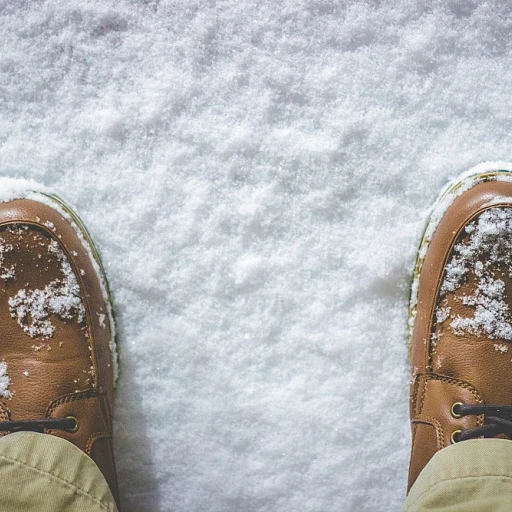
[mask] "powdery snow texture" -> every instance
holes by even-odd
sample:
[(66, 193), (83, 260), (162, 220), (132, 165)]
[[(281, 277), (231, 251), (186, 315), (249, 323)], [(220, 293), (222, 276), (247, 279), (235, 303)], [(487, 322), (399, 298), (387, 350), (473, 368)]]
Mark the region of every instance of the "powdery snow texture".
[(84, 321), (85, 310), (80, 297), (80, 288), (75, 275), (67, 258), (59, 245), (55, 240), (51, 240), (48, 246), (48, 251), (57, 257), (61, 265), (62, 278), (53, 281), (41, 289), (29, 290), (22, 288), (16, 294), (8, 300), (9, 308), (12, 317), (17, 319), (19, 326), (32, 338), (39, 337), (43, 339), (52, 338), (55, 328), (49, 317), (53, 314), (62, 319), (73, 319), (80, 323)]
[(0, 361), (0, 396), (7, 398), (7, 399), (11, 397), (11, 392), (9, 391), (10, 379), (7, 372), (7, 363), (4, 361)]
[(441, 323), (450, 318), (450, 325), (455, 333), (459, 335), (469, 334), (482, 335), (492, 339), (512, 340), (512, 320), (504, 281), (496, 274), (505, 273), (508, 277), (512, 277), (512, 208), (492, 208), (482, 213), (476, 220), (465, 227), (465, 233), (469, 235), (467, 243), (458, 243), (454, 248), (454, 253), (447, 265), (444, 279), (440, 291), (441, 297), (447, 294), (456, 292), (466, 282), (470, 271), (476, 276), (477, 282), (474, 294), (457, 297), (464, 304), (470, 306), (475, 315), (470, 317), (452, 316), (448, 308), (440, 308), (436, 311), (437, 321)]
[(401, 510), (405, 495), (409, 452), (407, 332), (408, 294), (417, 245), (436, 195), (450, 179), (481, 161), (511, 160), (510, 109), (512, 3), (501, 1), (383, 1), (285, 0), (281, 1), (119, 0), (114, 4), (98, 0), (21, 2), (9, 0), (2, 3), (0, 50), (0, 166), (3, 174), (42, 182), (76, 207), (101, 251), (114, 294), (121, 342), (121, 365), (115, 421), (116, 452), (124, 511), (298, 512)]

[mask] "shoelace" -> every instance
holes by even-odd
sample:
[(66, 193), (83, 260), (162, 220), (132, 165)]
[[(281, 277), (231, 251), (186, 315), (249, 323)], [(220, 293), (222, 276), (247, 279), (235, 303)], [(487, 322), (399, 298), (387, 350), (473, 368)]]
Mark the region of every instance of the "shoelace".
[(0, 432), (10, 431), (14, 432), (23, 431), (29, 431), (42, 432), (46, 429), (52, 429), (65, 430), (71, 432), (76, 432), (78, 425), (76, 418), (70, 416), (63, 418), (50, 418), (38, 420), (10, 421), (0, 422)]
[(453, 406), (452, 410), (456, 417), (460, 417), (470, 415), (485, 415), (484, 424), (480, 426), (466, 429), (459, 432), (455, 439), (456, 442), (467, 440), (479, 437), (494, 437), (500, 434), (504, 434), (512, 438), (512, 406), (500, 406), (473, 404), (465, 404), (459, 403)]

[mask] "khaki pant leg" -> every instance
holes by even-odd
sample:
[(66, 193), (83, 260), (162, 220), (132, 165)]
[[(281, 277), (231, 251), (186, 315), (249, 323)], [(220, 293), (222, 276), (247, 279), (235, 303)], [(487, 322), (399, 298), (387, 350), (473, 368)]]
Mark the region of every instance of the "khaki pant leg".
[(19, 432), (0, 438), (0, 510), (7, 512), (118, 512), (115, 503), (104, 477), (94, 462), (84, 453), (68, 441), (49, 435), (30, 432)]
[(438, 451), (422, 471), (410, 491), (403, 512), (510, 512), (512, 508), (512, 441), (501, 439), (475, 439), (461, 442)]

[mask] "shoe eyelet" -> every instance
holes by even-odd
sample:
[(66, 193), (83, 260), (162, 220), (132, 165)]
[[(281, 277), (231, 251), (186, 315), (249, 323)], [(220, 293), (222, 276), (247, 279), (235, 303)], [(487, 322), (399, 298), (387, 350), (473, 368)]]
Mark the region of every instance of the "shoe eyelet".
[(462, 431), (460, 430), (456, 430), (452, 432), (451, 437), (451, 443), (453, 444), (457, 444), (455, 443), (459, 442), (457, 438), (458, 438), (459, 434), (461, 434)]
[(455, 408), (458, 406), (460, 406), (464, 404), (461, 402), (456, 402), (452, 405), (451, 410), (451, 416), (454, 418), (458, 418), (462, 417), (462, 415), (455, 412)]
[(66, 416), (66, 419), (75, 421), (74, 422), (74, 427), (66, 429), (67, 432), (73, 433), (77, 432), (79, 427), (77, 418), (73, 416)]

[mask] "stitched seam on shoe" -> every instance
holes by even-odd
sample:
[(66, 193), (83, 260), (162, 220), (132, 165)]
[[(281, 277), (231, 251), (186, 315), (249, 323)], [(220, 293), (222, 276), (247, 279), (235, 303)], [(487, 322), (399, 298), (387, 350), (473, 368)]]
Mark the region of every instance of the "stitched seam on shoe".
[(426, 416), (420, 415), (412, 421), (423, 421), (431, 423), (435, 426), (438, 445), (438, 450), (445, 448), (444, 435), (444, 430), (439, 420), (431, 416)]
[[(425, 384), (421, 399), (419, 413), (420, 414), (423, 409), (426, 390), (427, 382), (431, 380), (438, 381), (446, 382), (463, 388), (471, 392), (474, 397), (478, 403), (482, 403), (483, 401), (478, 393), (473, 389), (471, 385), (461, 381), (452, 378), (436, 375), (425, 375)], [(483, 415), (478, 416), (477, 424), (480, 425), (480, 421), (484, 422), (483, 421)]]
[(412, 409), (415, 415), (416, 411), (417, 399), (420, 386), (420, 381), (423, 376), (423, 374), (416, 374), (415, 379), (412, 398)]
[[(59, 239), (55, 233), (51, 232), (48, 228), (43, 225), (41, 225), (59, 245), (71, 266), (74, 275), (79, 285), (80, 293), (80, 298), (83, 305), (84, 301), (89, 308), (85, 308), (87, 330), (88, 334), (87, 338), (88, 348), (88, 358), (91, 366), (94, 370), (92, 377), (93, 382), (91, 387), (96, 388), (98, 383), (97, 378), (98, 365), (96, 359), (93, 354), (95, 347), (93, 346), (92, 317), (89, 299), (85, 290), (85, 286), (75, 261), (63, 241)], [(80, 235), (71, 223), (70, 225), (81, 243)], [(52, 208), (52, 210), (59, 214), (59, 216), (69, 223), (58, 210)]]
[[(49, 238), (54, 240), (58, 243), (59, 247), (64, 253), (71, 266), (73, 273), (79, 284), (81, 302), (86, 301), (88, 306), (89, 303), (83, 282), (75, 262), (62, 240), (44, 224), (36, 221), (27, 220), (24, 224), (35, 226), (45, 233)], [(95, 370), (93, 377), (93, 388), (97, 387), (97, 365), (94, 360), (93, 353), (94, 348), (92, 342), (92, 316), (86, 308), (86, 317), (90, 319), (91, 322), (86, 322), (88, 334), (87, 341), (90, 350), (88, 350), (88, 358), (91, 365)], [(45, 206), (49, 208), (67, 222), (70, 223), (59, 211), (52, 207), (45, 204)], [(79, 234), (72, 224), (70, 224), (80, 242), (81, 242)], [(7, 222), (12, 224), (12, 221)]]
[(71, 487), (81, 494), (89, 498), (94, 501), (107, 511), (111, 511), (112, 510), (109, 506), (93, 496), (91, 494), (72, 483), (52, 473), (35, 467), (31, 465), (13, 458), (8, 457), (4, 455), (0, 455), (0, 459), (1, 458), (6, 460), (23, 466), (38, 473), (49, 476)]
[(415, 441), (417, 430), (417, 424), (413, 423), (412, 441), (412, 447), (411, 451), (413, 452), (414, 451)]
[(91, 398), (99, 397), (103, 394), (97, 390), (89, 390), (82, 392), (65, 396), (58, 399), (47, 411), (47, 416), (52, 414), (58, 406), (62, 404)]
[(512, 476), (504, 475), (498, 475), (490, 474), (488, 475), (471, 475), (460, 477), (447, 478), (433, 484), (422, 492), (412, 503), (408, 504), (408, 508), (412, 507), (427, 493), (437, 486), (442, 484), (446, 482), (467, 480), (468, 479), (472, 479), (479, 478), (477, 479), (488, 478), (502, 478), (512, 480)]
[(419, 411), (417, 407), (415, 407), (415, 414), (421, 414), (423, 408), (426, 391), (427, 385), (428, 380), (430, 380), (428, 375), (424, 375), (423, 377), (424, 377), (422, 385), (421, 390), (419, 401)]
[(90, 456), (91, 454), (93, 443), (98, 439), (107, 438), (111, 438), (111, 436), (107, 433), (109, 432), (102, 431), (98, 431), (90, 435), (87, 441), (85, 449), (86, 453)]
[(415, 377), (412, 396), (412, 407), (413, 415), (417, 414), (416, 413), (416, 409), (418, 397), (422, 383), (422, 379), (427, 375), (419, 373), (415, 375)]

